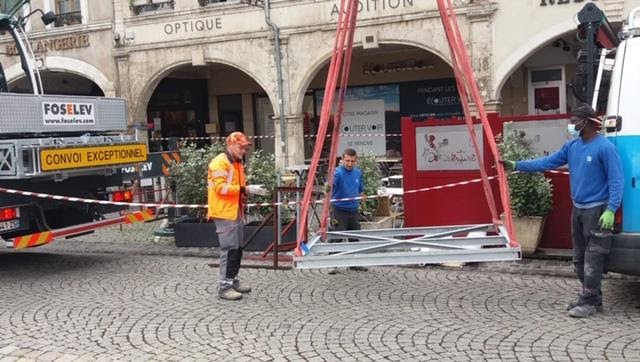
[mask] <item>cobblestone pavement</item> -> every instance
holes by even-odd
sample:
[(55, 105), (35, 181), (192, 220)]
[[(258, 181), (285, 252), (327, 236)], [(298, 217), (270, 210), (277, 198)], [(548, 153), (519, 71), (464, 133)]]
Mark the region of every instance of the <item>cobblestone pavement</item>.
[(568, 361), (583, 360), (640, 361), (640, 279), (611, 276), (605, 283), (605, 311), (589, 319), (572, 319), (565, 314), (565, 304), (575, 298), (577, 286), (567, 261), (529, 260), (519, 263), (497, 263), (451, 268), (436, 266), (417, 268), (372, 268), (367, 272), (344, 271), (332, 277), (321, 270), (302, 271), (290, 270), (242, 269), (241, 276), (255, 291), (239, 302), (219, 301), (216, 296), (215, 270), (207, 265), (216, 254), (215, 249), (176, 249), (167, 240), (152, 244), (148, 233), (126, 228), (121, 232), (113, 230), (77, 240), (59, 241), (52, 245), (23, 252), (0, 252), (0, 361), (31, 360), (213, 360), (258, 361), (308, 360), (313, 361), (424, 360), (547, 360)]

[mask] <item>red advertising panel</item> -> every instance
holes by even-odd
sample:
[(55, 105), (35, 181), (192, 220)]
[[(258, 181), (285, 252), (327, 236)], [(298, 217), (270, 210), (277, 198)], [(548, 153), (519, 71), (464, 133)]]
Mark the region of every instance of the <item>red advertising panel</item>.
[[(478, 179), (480, 178), (478, 163), (471, 141), (468, 129), (463, 119), (414, 121), (410, 118), (402, 118), (403, 180), (405, 191), (420, 189)], [(406, 194), (404, 200), (406, 226), (420, 226), (453, 225), (481, 223), (491, 223), (491, 217), (485, 195), (481, 183), (477, 182), (471, 184), (449, 188)], [(475, 130), (483, 149), (481, 159), (490, 175), (496, 174), (492, 168), (493, 164), (489, 151), (485, 149), (482, 128), (478, 120)], [(501, 131), (501, 125), (497, 116), (488, 117), (496, 134)], [(494, 196), (498, 198), (498, 193), (494, 191)]]
[[(415, 121), (405, 117), (402, 121), (403, 182), (405, 191), (429, 188), (480, 179), (476, 155), (471, 144), (468, 129), (463, 119)], [(405, 223), (406, 227), (490, 223), (491, 217), (481, 182), (473, 182), (453, 187), (404, 194)], [(524, 132), (530, 140), (535, 151), (542, 155), (555, 151), (566, 141), (566, 126), (568, 119), (567, 115), (526, 116), (500, 118), (498, 114), (490, 114), (488, 118), (494, 133), (501, 134), (504, 122), (515, 122), (512, 126)], [(554, 188), (554, 206), (546, 221), (541, 248), (571, 249), (570, 226), (571, 203), (569, 189), (568, 176), (561, 174), (546, 174), (551, 178)], [(478, 120), (475, 129), (478, 139), (482, 139), (483, 154), (480, 156), (490, 177), (495, 175), (494, 162), (486, 145), (480, 123)], [(492, 184), (497, 204), (500, 208), (497, 182), (493, 179)]]

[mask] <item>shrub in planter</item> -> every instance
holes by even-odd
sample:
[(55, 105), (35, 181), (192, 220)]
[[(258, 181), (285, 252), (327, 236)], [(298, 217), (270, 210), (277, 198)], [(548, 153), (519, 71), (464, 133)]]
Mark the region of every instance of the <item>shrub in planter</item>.
[[(197, 148), (194, 144), (190, 144), (180, 149), (181, 162), (172, 164), (169, 169), (169, 181), (175, 185), (177, 202), (183, 204), (198, 204), (203, 205), (207, 204), (207, 176), (208, 164), (215, 156), (224, 151), (226, 147), (223, 142), (217, 142), (203, 148)], [(176, 246), (183, 247), (214, 247), (219, 246), (214, 223), (206, 221), (206, 209), (187, 209), (187, 217), (174, 225)]]
[[(507, 178), (510, 190), (511, 207), (514, 217), (514, 225), (516, 236), (522, 247), (523, 254), (533, 253), (539, 243), (546, 215), (550, 212), (553, 204), (552, 197), (553, 189), (550, 180), (541, 173), (510, 173)], [(498, 136), (498, 145), (502, 159), (517, 160), (531, 159), (538, 156), (533, 152), (524, 132), (514, 130), (510, 123), (505, 123), (503, 135)]]
[[(381, 186), (382, 173), (377, 163), (374, 155), (370, 154), (366, 154), (362, 155), (359, 155), (357, 165), (362, 171), (364, 179), (364, 192), (366, 196), (376, 195), (379, 187)], [(375, 212), (378, 206), (379, 199), (369, 199), (361, 202), (360, 211), (362, 217), (369, 221), (373, 220)]]
[[(172, 164), (169, 169), (169, 181), (175, 184), (177, 201), (182, 204), (207, 204), (207, 172), (209, 163), (213, 158), (226, 149), (224, 142), (216, 142), (209, 146), (202, 148), (197, 148), (194, 144), (190, 144), (180, 149), (181, 162)], [(189, 216), (202, 220), (206, 218), (206, 209), (201, 209), (197, 210), (188, 210)]]
[[(211, 160), (220, 153), (225, 151), (226, 147), (225, 142), (217, 142), (207, 147), (198, 148), (191, 144), (180, 149), (182, 162), (171, 164), (169, 181), (175, 182), (178, 203), (185, 204), (207, 204), (207, 176), (208, 166)], [(275, 166), (275, 155), (265, 153), (258, 149), (250, 155), (246, 167), (247, 184), (260, 184), (270, 191), (275, 189), (279, 172)], [(203, 243), (193, 238), (209, 238), (209, 235), (203, 236), (203, 227), (210, 233), (215, 233), (215, 227), (213, 222), (206, 222), (206, 209), (190, 210), (187, 211), (189, 218), (185, 219), (184, 224), (195, 223), (205, 224), (190, 229), (199, 231), (193, 234), (187, 225), (176, 225), (176, 245), (187, 246), (217, 246), (217, 235), (212, 245), (208, 242)], [(259, 221), (272, 211), (271, 207), (249, 208), (248, 219)], [(250, 197), (249, 202), (256, 203), (271, 202), (271, 196), (259, 196), (255, 195)], [(273, 233), (272, 228), (265, 228), (263, 232), (270, 233), (271, 240)], [(245, 230), (245, 236), (249, 237), (251, 231)], [(260, 248), (256, 243), (251, 245)], [(188, 239), (183, 241), (183, 236)]]

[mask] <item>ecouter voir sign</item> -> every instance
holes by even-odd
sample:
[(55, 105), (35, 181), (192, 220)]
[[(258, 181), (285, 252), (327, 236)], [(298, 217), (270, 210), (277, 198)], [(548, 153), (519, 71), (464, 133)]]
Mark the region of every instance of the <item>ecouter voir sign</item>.
[(62, 102), (42, 102), (43, 122), (44, 126), (72, 126), (95, 125), (95, 105), (90, 103)]
[(339, 151), (340, 155), (345, 148), (353, 148), (360, 154), (372, 154), (377, 156), (381, 156), (385, 154), (385, 118), (385, 106), (383, 98), (374, 100), (350, 101), (344, 103), (344, 109)]
[(65, 148), (45, 149), (40, 151), (40, 161), (42, 171), (52, 171), (68, 169), (82, 168), (131, 163), (137, 163), (147, 161), (147, 149), (145, 144), (130, 144), (125, 145), (93, 147)]

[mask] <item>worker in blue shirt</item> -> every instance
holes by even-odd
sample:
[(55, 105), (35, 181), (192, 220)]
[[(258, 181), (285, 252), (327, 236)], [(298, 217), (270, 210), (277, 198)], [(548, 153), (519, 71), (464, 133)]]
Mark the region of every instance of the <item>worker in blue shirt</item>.
[(501, 160), (506, 169), (527, 172), (538, 172), (554, 169), (567, 164), (570, 172), (570, 187), (573, 204), (572, 221), (573, 260), (576, 273), (582, 285), (582, 290), (577, 301), (568, 305), (567, 310), (571, 317), (586, 317), (595, 313), (602, 308), (601, 281), (605, 263), (610, 250), (612, 236), (609, 231), (613, 229), (614, 215), (620, 206), (623, 192), (623, 175), (621, 161), (614, 145), (598, 132), (601, 122), (597, 118), (593, 109), (588, 104), (582, 104), (573, 110), (568, 130), (573, 139), (565, 143), (560, 150), (546, 157), (525, 161)]
[[(348, 148), (344, 150), (340, 166), (337, 167), (334, 174), (332, 188), (332, 199), (364, 197), (364, 180), (362, 171), (356, 166), (357, 162), (357, 154), (354, 149)], [(332, 203), (332, 223), (335, 231), (356, 230), (360, 230), (359, 212), (360, 200), (355, 199), (353, 200), (336, 201)], [(349, 267), (352, 270), (367, 271), (366, 267)], [(338, 272), (337, 268), (331, 268), (328, 274), (335, 274)], [(349, 241), (358, 241), (353, 239), (349, 239)]]

